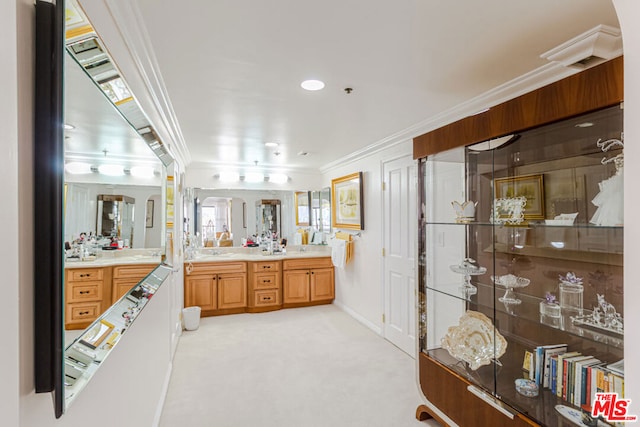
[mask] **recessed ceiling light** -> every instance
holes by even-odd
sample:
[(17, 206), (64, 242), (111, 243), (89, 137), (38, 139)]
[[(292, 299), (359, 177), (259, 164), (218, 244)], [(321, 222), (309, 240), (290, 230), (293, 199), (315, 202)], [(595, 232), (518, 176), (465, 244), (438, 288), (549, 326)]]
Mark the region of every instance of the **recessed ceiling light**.
[(301, 151), (297, 153), (297, 155), (302, 156), (307, 156), (309, 153), (305, 151)]
[(592, 122), (582, 122), (584, 123), (579, 123), (575, 125), (575, 127), (580, 128), (585, 128), (590, 127), (594, 125)]
[(65, 165), (65, 169), (68, 173), (73, 174), (88, 174), (92, 172), (91, 169), (91, 165), (87, 163), (81, 162), (70, 162)]
[(119, 165), (111, 164), (103, 164), (98, 167), (98, 170), (101, 174), (109, 176), (120, 176), (124, 175), (124, 170), (123, 166)]
[(274, 142), (268, 142), (264, 144), (266, 145), (264, 146), (269, 147), (278, 147), (279, 144)]
[(319, 80), (306, 80), (301, 83), (301, 87), (306, 90), (313, 91), (317, 91), (323, 89), (325, 86), (324, 82), (323, 82)]

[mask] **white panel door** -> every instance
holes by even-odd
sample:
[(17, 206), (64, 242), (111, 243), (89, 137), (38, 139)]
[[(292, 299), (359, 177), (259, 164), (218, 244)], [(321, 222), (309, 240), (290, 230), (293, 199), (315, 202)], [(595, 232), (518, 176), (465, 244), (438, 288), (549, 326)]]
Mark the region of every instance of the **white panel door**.
[(416, 349), (415, 344), (415, 245), (417, 229), (417, 165), (412, 158), (408, 157), (387, 162), (383, 164), (384, 187), (384, 295), (384, 334), (385, 338), (414, 358)]

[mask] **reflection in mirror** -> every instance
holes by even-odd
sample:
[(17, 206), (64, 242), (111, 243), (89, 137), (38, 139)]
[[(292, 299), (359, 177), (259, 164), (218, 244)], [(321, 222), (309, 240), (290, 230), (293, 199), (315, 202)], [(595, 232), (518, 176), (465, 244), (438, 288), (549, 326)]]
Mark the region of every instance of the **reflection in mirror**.
[(281, 238), (282, 227), (281, 222), (281, 201), (278, 199), (261, 199), (256, 201), (256, 232), (255, 236), (260, 240), (269, 239), (275, 240)]
[(310, 226), (310, 215), (309, 204), (310, 192), (305, 192), (299, 191), (295, 193), (295, 198), (296, 220), (296, 225), (301, 226)]
[(86, 20), (81, 20), (75, 29), (67, 28), (64, 92), (65, 102), (65, 142), (64, 237), (66, 253), (64, 269), (65, 356), (64, 389), (65, 409), (70, 405), (101, 363), (170, 272), (170, 268), (159, 265), (164, 255), (165, 202), (164, 195), (166, 168), (173, 160), (144, 115), (99, 39)]
[[(185, 245), (199, 247), (217, 247), (221, 236), (227, 227), (233, 246), (240, 247), (247, 245), (247, 240), (256, 241), (256, 237), (269, 232), (269, 226), (262, 228), (269, 222), (268, 215), (265, 216), (264, 201), (277, 200), (279, 205), (268, 204), (269, 208), (277, 207), (279, 239), (286, 239), (289, 245), (302, 243), (303, 231), (308, 236), (306, 244), (326, 244), (331, 231), (330, 220), (330, 190), (327, 188), (311, 194), (317, 194), (319, 210), (316, 215), (318, 219), (308, 226), (296, 226), (296, 202), (295, 191), (251, 190), (238, 189), (234, 190), (187, 188), (185, 194), (184, 219)], [(274, 221), (274, 215), (270, 221)]]

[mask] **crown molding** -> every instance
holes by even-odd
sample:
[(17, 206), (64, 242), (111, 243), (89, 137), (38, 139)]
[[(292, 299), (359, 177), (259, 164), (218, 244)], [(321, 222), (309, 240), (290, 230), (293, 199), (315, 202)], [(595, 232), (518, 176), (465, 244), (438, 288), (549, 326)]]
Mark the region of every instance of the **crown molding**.
[(549, 63), (487, 91), (480, 95), (470, 99), (427, 119), (341, 158), (323, 166), (319, 169), (323, 174), (337, 168), (372, 155), (428, 132), (506, 101), (537, 89), (582, 71), (575, 68), (566, 67), (558, 62)]
[(124, 0), (105, 0), (106, 6), (112, 16), (114, 24), (121, 35), (134, 64), (144, 83), (151, 97), (153, 105), (161, 119), (163, 127), (168, 134), (168, 143), (169, 151), (184, 165), (191, 163), (191, 155), (186, 144), (176, 115), (173, 109), (168, 92), (164, 83), (152, 45), (136, 1)]

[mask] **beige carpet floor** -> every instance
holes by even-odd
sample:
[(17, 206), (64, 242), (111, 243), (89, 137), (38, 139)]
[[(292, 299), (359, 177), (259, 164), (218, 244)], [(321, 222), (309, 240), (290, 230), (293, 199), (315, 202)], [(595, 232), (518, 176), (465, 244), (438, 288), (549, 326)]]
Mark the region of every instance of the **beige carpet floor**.
[(417, 422), (414, 412), (421, 401), (415, 379), (415, 368), (413, 359), (333, 305), (326, 305), (256, 314), (244, 314), (203, 318), (197, 331), (184, 331), (177, 349), (170, 383), (160, 422), (161, 427), (193, 426), (329, 427), (377, 427), (438, 426), (436, 422)]

